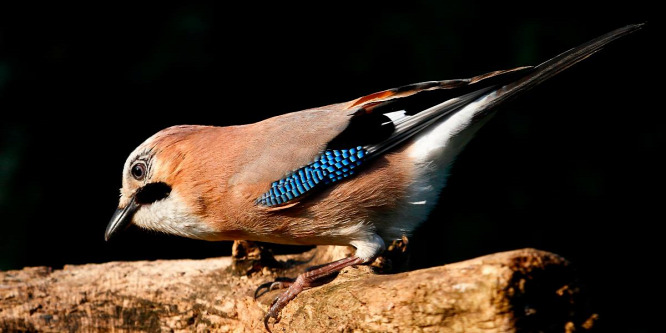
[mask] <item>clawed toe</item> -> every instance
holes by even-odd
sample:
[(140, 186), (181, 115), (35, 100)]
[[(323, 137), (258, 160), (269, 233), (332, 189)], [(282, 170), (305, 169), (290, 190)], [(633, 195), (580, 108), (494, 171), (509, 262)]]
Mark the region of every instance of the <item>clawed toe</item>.
[(363, 263), (363, 259), (356, 257), (348, 257), (308, 271), (298, 276), (295, 280), (287, 279), (280, 279), (273, 282), (265, 283), (259, 286), (255, 292), (255, 298), (256, 298), (274, 289), (289, 288), (274, 299), (267, 313), (264, 318), (264, 325), (267, 331), (271, 332), (269, 325), (270, 318), (275, 318), (275, 323), (279, 323), (281, 310), (293, 299), (304, 290), (320, 285), (328, 280), (326, 278), (340, 271), (342, 268), (357, 264)]
[[(270, 312), (270, 310), (264, 317), (264, 325), (266, 330), (270, 333), (272, 332), (269, 326), (269, 321), (272, 316)], [(279, 319), (275, 318), (276, 319), (276, 323), (279, 321), (277, 320)]]
[(264, 325), (267, 331), (271, 332), (269, 325), (270, 318), (274, 318), (275, 319), (274, 324), (275, 324), (279, 323), (281, 318), (280, 313), (280, 308), (282, 307), (276, 307), (275, 305), (278, 301), (279, 297), (276, 297), (273, 301), (269, 310), (264, 317)]
[(276, 278), (275, 280), (270, 282), (264, 283), (257, 287), (254, 294), (254, 298), (255, 300), (259, 297), (273, 290), (288, 288), (292, 284), (294, 280), (289, 278)]

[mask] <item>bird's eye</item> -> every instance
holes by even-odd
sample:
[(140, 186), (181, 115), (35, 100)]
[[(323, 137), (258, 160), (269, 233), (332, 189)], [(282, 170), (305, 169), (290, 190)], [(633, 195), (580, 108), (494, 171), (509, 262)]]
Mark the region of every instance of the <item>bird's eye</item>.
[(142, 180), (145, 178), (146, 174), (146, 166), (145, 164), (140, 162), (141, 163), (136, 163), (131, 169), (131, 173), (133, 177), (137, 180)]

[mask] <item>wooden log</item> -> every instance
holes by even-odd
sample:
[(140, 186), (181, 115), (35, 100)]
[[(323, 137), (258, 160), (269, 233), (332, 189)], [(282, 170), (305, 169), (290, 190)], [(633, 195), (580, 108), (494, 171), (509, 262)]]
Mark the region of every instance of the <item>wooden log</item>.
[[(384, 332), (388, 331), (431, 332), (579, 332), (591, 329), (597, 316), (586, 308), (586, 302), (570, 265), (562, 257), (530, 248), (493, 254), (452, 264), (396, 274), (375, 274), (366, 266), (345, 269), (332, 283), (303, 292), (283, 310), (281, 322), (272, 326), (273, 332)], [(279, 291), (273, 291), (255, 301), (252, 294), (258, 285), (275, 278), (275, 271), (266, 268), (245, 277), (232, 274), (230, 257), (201, 260), (168, 260), (108, 263), (67, 266), (58, 271), (45, 267), (33, 267), (12, 271), (0, 272), (0, 332), (29, 331), (134, 331), (157, 332), (197, 331), (243, 332), (264, 331), (262, 319), (268, 305)], [(299, 256), (279, 256), (280, 260), (290, 259), (292, 263), (330, 259), (331, 253), (322, 256), (320, 249), (317, 256), (312, 251)]]

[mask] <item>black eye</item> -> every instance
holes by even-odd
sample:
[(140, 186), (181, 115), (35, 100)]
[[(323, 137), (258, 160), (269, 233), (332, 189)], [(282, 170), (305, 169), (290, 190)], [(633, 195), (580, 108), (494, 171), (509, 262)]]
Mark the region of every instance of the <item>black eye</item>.
[(132, 176), (137, 180), (142, 180), (145, 178), (146, 174), (146, 166), (144, 163), (140, 162), (131, 167), (131, 172)]

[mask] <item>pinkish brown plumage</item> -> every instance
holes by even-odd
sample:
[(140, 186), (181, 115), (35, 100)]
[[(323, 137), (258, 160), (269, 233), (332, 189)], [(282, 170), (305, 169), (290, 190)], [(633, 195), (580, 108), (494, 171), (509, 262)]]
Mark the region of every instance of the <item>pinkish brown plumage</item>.
[(469, 79), (424, 82), (371, 94), (348, 102), (281, 115), (254, 124), (225, 127), (201, 126), (175, 126), (162, 130), (148, 139), (132, 152), (125, 163), (119, 208), (106, 229), (107, 239), (129, 224), (182, 236), (208, 240), (249, 240), (278, 243), (316, 245), (348, 245), (356, 248), (356, 255), (302, 274), (292, 283), (277, 284), (289, 288), (274, 302), (265, 319), (266, 329), (269, 318), (277, 319), (281, 309), (303, 289), (314, 286), (319, 279), (350, 265), (371, 262), (385, 247), (385, 242), (407, 235), (426, 219), (446, 181), (448, 168), (465, 145), (489, 118), (493, 107), (547, 79), (596, 52), (612, 41), (639, 29), (642, 25), (632, 25), (614, 31), (561, 54), (537, 66), (492, 72)]

